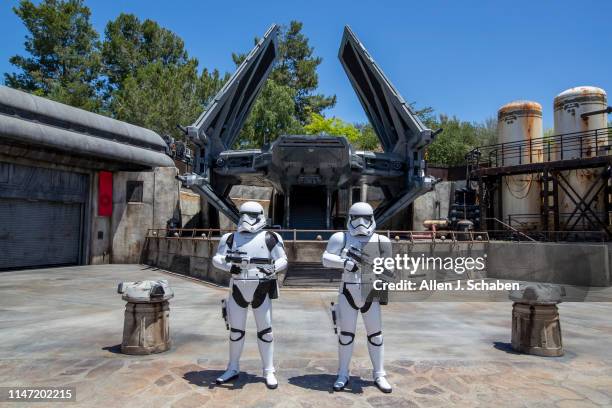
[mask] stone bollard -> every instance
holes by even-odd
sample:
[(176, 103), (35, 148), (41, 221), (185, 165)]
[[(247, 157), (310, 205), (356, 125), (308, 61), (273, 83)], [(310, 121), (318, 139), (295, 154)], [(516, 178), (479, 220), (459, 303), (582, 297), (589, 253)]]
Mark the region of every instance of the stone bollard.
[(563, 355), (562, 337), (557, 304), (561, 302), (561, 298), (564, 294), (563, 288), (557, 286), (541, 284), (527, 284), (524, 288), (510, 293), (510, 299), (514, 301), (512, 316), (512, 332), (511, 343), (514, 350), (523, 353), (549, 357), (559, 356)]
[(126, 354), (144, 355), (167, 351), (171, 345), (169, 329), (169, 301), (174, 295), (172, 290), (168, 285), (167, 280), (152, 281), (126, 282), (119, 283), (118, 293), (123, 294), (122, 299), (127, 302), (125, 310), (123, 336), (121, 351)]

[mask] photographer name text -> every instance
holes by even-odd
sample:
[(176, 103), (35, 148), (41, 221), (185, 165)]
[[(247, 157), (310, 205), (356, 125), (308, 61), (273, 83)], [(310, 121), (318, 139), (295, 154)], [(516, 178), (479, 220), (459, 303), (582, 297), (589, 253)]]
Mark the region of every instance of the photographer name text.
[(374, 290), (405, 291), (495, 291), (502, 291), (519, 290), (520, 286), (518, 282), (502, 282), (498, 280), (492, 281), (487, 281), (483, 279), (471, 280), (466, 280), (446, 281), (440, 282), (436, 280), (424, 280), (419, 282), (408, 280), (401, 280), (397, 282), (388, 282), (379, 279), (372, 282)]

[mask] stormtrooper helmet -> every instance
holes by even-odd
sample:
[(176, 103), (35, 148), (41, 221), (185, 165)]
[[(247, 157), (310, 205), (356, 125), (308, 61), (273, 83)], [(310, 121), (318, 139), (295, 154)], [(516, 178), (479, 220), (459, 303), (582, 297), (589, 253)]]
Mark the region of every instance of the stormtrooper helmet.
[(254, 233), (263, 229), (266, 224), (263, 207), (257, 202), (250, 201), (242, 204), (239, 209), (240, 217), (238, 224), (238, 231)]
[(359, 202), (352, 205), (349, 210), (347, 226), (349, 233), (353, 236), (371, 236), (374, 232), (376, 225), (372, 207), (367, 203), (363, 202)]

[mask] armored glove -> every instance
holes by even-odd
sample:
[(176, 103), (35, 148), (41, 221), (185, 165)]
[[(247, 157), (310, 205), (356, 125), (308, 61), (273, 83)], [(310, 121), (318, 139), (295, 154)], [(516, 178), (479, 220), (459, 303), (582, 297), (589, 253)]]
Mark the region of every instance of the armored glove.
[(344, 260), (344, 270), (348, 272), (352, 272), (354, 273), (358, 271), (359, 267), (357, 263), (353, 260), (348, 258)]
[(343, 253), (345, 259), (344, 262), (344, 270), (346, 271), (355, 273), (359, 270), (359, 266), (362, 261), (362, 255), (360, 250), (356, 248), (351, 246), (350, 248), (344, 250)]

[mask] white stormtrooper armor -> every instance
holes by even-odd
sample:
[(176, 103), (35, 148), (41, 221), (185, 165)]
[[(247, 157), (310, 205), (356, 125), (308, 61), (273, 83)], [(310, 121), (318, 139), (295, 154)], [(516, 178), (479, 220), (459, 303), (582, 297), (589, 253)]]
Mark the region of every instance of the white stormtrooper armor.
[(222, 384), (237, 377), (239, 373), (239, 360), (243, 348), (248, 305), (252, 306), (257, 328), (258, 346), (263, 366), (263, 374), (268, 388), (273, 389), (278, 385), (274, 372), (273, 357), (273, 339), (271, 323), (271, 299), (276, 298), (278, 291), (276, 273), (287, 269), (287, 260), (281, 236), (273, 232), (262, 230), (267, 223), (262, 206), (255, 202), (246, 202), (240, 208), (240, 218), (237, 232), (223, 235), (216, 254), (213, 258), (213, 266), (232, 274), (230, 282), (231, 293), (224, 302), (223, 315), (226, 320), (226, 327), (230, 330), (229, 361), (226, 372), (216, 380), (217, 384)]
[[(322, 257), (323, 266), (330, 268), (343, 269), (342, 281), (336, 305), (332, 304), (332, 315), (338, 327), (339, 355), (339, 366), (337, 379), (333, 387), (335, 391), (340, 391), (347, 385), (349, 378), (349, 368), (356, 328), (357, 316), (361, 312), (367, 333), (368, 349), (373, 368), (373, 376), (375, 383), (380, 390), (386, 393), (391, 393), (392, 389), (386, 378), (386, 374), (383, 367), (383, 353), (384, 355), (380, 302), (378, 298), (368, 297), (369, 291), (367, 287), (372, 287), (371, 282), (362, 281), (361, 269), (364, 257), (372, 258), (381, 257), (392, 257), (392, 248), (390, 240), (384, 236), (374, 233), (376, 226), (372, 208), (368, 203), (360, 202), (351, 206), (347, 223), (348, 231), (335, 233), (330, 238), (325, 252)], [(367, 244), (367, 254), (359, 252), (366, 249)]]

